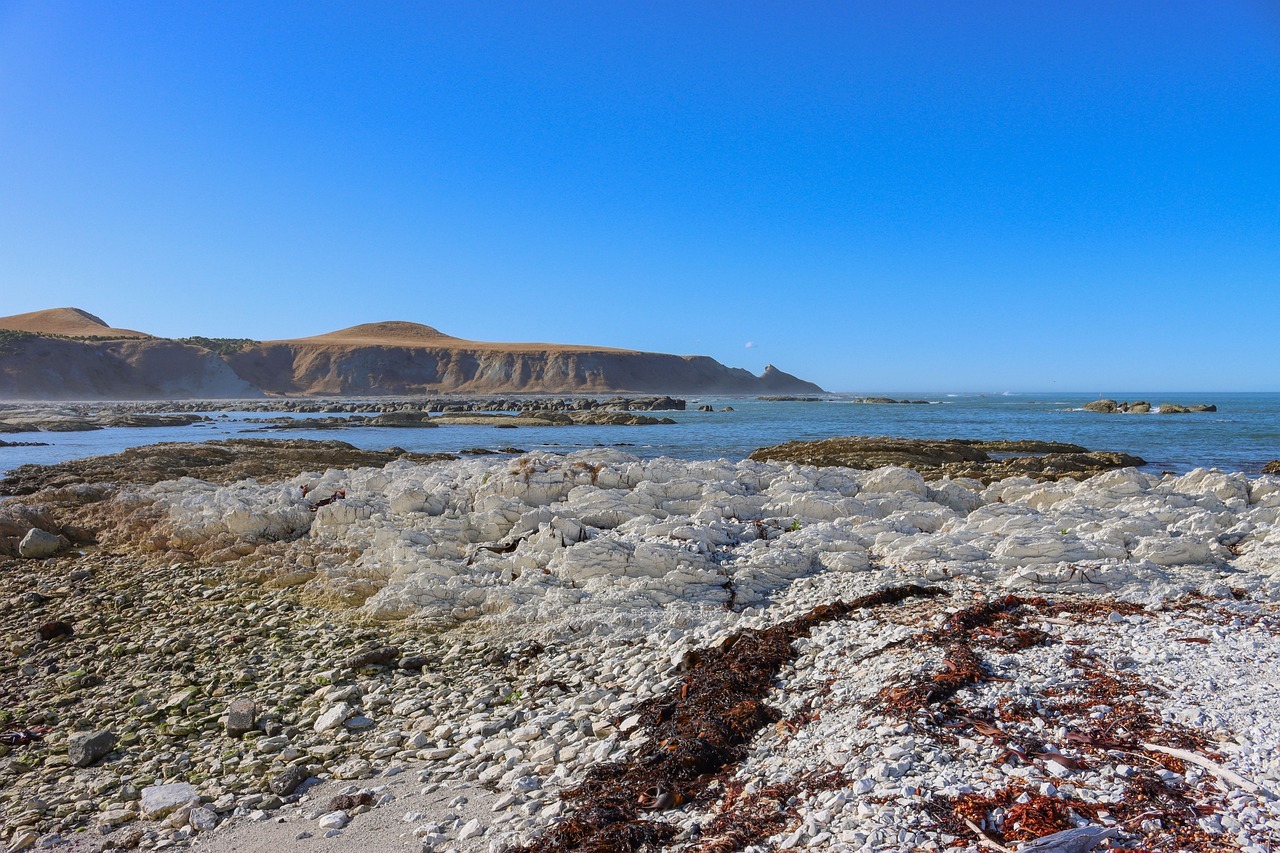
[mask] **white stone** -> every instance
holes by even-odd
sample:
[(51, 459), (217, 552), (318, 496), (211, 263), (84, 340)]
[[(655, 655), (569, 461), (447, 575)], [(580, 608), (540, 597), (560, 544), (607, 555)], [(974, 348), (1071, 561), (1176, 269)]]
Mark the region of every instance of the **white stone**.
[(478, 819), (473, 818), (461, 827), (457, 836), (459, 841), (465, 841), (483, 834), (485, 830), (481, 825)]
[(339, 727), (350, 717), (355, 713), (355, 709), (345, 702), (339, 702), (322, 713), (317, 719), (314, 725), (314, 730), (319, 733), (331, 730)]
[(141, 790), (140, 814), (145, 819), (154, 820), (169, 814), (181, 807), (199, 799), (198, 791), (189, 783), (173, 783), (164, 785), (146, 787)]
[(66, 540), (62, 537), (37, 528), (32, 528), (24, 535), (19, 544), (19, 556), (26, 558), (44, 558), (52, 556), (57, 553), (67, 544)]

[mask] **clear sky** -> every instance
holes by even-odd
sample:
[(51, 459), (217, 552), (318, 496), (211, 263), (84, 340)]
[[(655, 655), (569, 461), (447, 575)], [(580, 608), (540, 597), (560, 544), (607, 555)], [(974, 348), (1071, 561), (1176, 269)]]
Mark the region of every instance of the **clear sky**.
[(836, 390), (1280, 390), (1280, 5), (1272, 0), (1052, 2), (439, 2), (84, 2), (0, 0), (0, 315), (61, 306), (83, 307), (116, 325), (168, 336), (295, 337), (388, 318), (418, 321), (465, 338), (589, 343), (709, 356), (758, 372), (767, 362)]

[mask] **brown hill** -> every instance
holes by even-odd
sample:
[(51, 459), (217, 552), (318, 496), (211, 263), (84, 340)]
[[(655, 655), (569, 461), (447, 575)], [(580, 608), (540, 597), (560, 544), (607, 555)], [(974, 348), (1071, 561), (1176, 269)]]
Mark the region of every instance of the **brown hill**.
[(379, 346), (422, 346), (458, 343), (466, 343), (459, 339), (447, 335), (430, 326), (404, 321), (384, 321), (374, 323), (362, 324), (322, 334), (296, 339), (272, 341), (266, 343), (356, 345)]
[(146, 338), (152, 336), (132, 330), (113, 328), (100, 318), (78, 308), (66, 307), (0, 317), (0, 329), (8, 329), (42, 335), (57, 335), (79, 337)]
[(396, 347), (438, 348), (442, 347), (511, 352), (606, 352), (639, 354), (639, 351), (597, 346), (527, 342), (488, 342), (463, 339), (447, 335), (430, 326), (404, 321), (385, 321), (354, 326), (328, 333), (303, 338), (265, 342), (269, 344), (301, 344)]
[(244, 397), (265, 394), (366, 396), (443, 393), (820, 393), (822, 388), (769, 366), (760, 377), (703, 356), (681, 356), (604, 347), (537, 343), (501, 343), (470, 341), (449, 336), (429, 326), (399, 321), (366, 324), (304, 338), (256, 343), (238, 341), (225, 349), (210, 339), (73, 341), (46, 336), (69, 334), (55, 329), (94, 329), (77, 335), (107, 337), (117, 332), (92, 315), (74, 308), (0, 319), (0, 328), (18, 328), (34, 336), (0, 342), (0, 398), (41, 399), (122, 399), (176, 397)]

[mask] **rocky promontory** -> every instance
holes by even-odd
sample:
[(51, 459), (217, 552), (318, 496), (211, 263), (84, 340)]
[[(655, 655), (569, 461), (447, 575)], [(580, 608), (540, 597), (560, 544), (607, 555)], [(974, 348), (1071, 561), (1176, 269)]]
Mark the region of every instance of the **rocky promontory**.
[(536, 343), (495, 343), (459, 339), (417, 323), (393, 321), (365, 324), (311, 337), (271, 341), (200, 337), (165, 339), (113, 327), (81, 309), (65, 308), (0, 318), (0, 399), (151, 399), (192, 397), (237, 398), (270, 395), (281, 396), (615, 392), (666, 393), (821, 393), (821, 388), (768, 365), (759, 377), (704, 356), (682, 356), (594, 346)]

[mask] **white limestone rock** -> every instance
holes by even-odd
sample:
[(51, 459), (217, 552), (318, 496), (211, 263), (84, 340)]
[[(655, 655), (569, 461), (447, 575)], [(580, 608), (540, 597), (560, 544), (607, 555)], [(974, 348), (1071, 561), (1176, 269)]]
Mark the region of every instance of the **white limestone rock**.
[(356, 713), (356, 709), (346, 702), (339, 702), (320, 714), (313, 726), (314, 730), (318, 733), (336, 729)]
[(39, 559), (50, 557), (58, 553), (68, 546), (69, 542), (65, 537), (32, 527), (21, 539), (18, 548), (20, 556), (24, 558)]
[(141, 817), (148, 820), (155, 820), (163, 817), (182, 807), (199, 800), (199, 795), (195, 787), (187, 783), (173, 783), (164, 785), (150, 786), (142, 789), (139, 809)]

